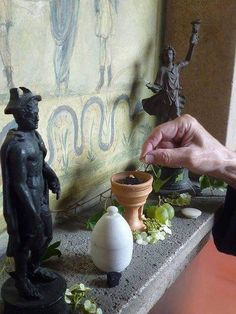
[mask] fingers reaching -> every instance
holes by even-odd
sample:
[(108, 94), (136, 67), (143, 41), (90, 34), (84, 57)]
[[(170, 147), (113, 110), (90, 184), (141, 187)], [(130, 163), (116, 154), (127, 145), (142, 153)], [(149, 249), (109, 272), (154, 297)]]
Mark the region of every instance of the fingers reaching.
[(187, 164), (189, 155), (188, 152), (188, 148), (179, 148), (169, 149), (157, 148), (157, 149), (147, 154), (146, 155), (143, 160), (144, 162), (150, 164), (154, 164), (169, 167), (182, 167), (182, 166)]

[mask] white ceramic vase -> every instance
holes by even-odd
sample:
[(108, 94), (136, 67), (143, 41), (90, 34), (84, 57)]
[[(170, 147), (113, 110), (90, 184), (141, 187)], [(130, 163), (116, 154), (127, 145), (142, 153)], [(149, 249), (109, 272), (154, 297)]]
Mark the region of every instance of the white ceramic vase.
[(107, 208), (107, 213), (103, 215), (97, 223), (92, 232), (90, 243), (90, 254), (93, 261), (96, 266), (101, 270), (105, 272), (120, 272), (124, 270), (130, 263), (132, 258), (133, 246), (133, 236), (130, 228), (128, 224), (124, 218), (118, 213), (118, 209), (114, 205)]

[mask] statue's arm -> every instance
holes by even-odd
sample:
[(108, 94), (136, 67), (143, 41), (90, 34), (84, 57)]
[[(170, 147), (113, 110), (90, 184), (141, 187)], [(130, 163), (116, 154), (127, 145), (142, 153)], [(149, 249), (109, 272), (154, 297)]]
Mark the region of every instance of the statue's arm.
[(163, 88), (163, 82), (162, 75), (163, 77), (162, 71), (163, 73), (162, 68), (161, 68), (157, 75), (157, 76), (153, 84), (151, 83), (147, 83), (146, 86), (155, 93), (159, 93)]
[(16, 144), (9, 152), (9, 166), (8, 164), (9, 169), (14, 169), (14, 175), (9, 176), (10, 186), (14, 189), (14, 193), (21, 202), (22, 206), (22, 211), (26, 211), (27, 216), (35, 220), (39, 219), (32, 197), (32, 196), (27, 184), (27, 165), (26, 167), (27, 159), (27, 155), (25, 149), (20, 148)]
[(197, 46), (198, 40), (198, 35), (197, 33), (193, 33), (190, 38), (189, 47), (187, 54), (185, 58), (185, 61), (190, 62), (192, 57), (193, 51), (196, 44)]
[(60, 182), (56, 174), (52, 168), (45, 162), (44, 163), (43, 169), (44, 177), (46, 178), (48, 185), (49, 189), (53, 192), (52, 193), (56, 194), (56, 198), (59, 199), (61, 194)]
[(155, 78), (154, 84), (159, 86), (162, 87), (163, 85), (163, 81), (164, 69), (165, 68), (161, 67), (157, 74), (156, 79)]

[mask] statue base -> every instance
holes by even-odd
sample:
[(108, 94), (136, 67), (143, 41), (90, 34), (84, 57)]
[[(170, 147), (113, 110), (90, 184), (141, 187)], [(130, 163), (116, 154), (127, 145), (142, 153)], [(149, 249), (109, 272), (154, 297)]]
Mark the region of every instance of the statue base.
[(60, 274), (55, 273), (56, 279), (50, 282), (44, 283), (38, 283), (37, 286), (41, 295), (42, 295), (42, 299), (38, 300), (27, 300), (20, 296), (19, 297), (18, 291), (15, 287), (15, 283), (13, 279), (9, 278), (3, 285), (1, 290), (1, 294), (4, 304), (4, 310), (3, 314), (65, 314), (69, 313), (64, 298), (66, 287), (66, 283), (64, 278), (59, 275)]

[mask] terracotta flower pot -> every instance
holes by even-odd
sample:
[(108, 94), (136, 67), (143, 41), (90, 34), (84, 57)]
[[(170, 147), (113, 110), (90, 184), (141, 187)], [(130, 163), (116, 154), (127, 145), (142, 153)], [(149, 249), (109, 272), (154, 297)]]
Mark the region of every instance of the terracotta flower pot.
[[(142, 220), (143, 207), (145, 203), (148, 196), (152, 190), (152, 186), (153, 178), (149, 173), (138, 171), (126, 171), (112, 175), (111, 180), (111, 188), (112, 192), (116, 197), (118, 202), (125, 208), (124, 217), (128, 223), (132, 231), (136, 230), (141, 231), (145, 229), (145, 226)], [(129, 185), (117, 182), (125, 178), (132, 175), (143, 182), (142, 183), (133, 185)]]

